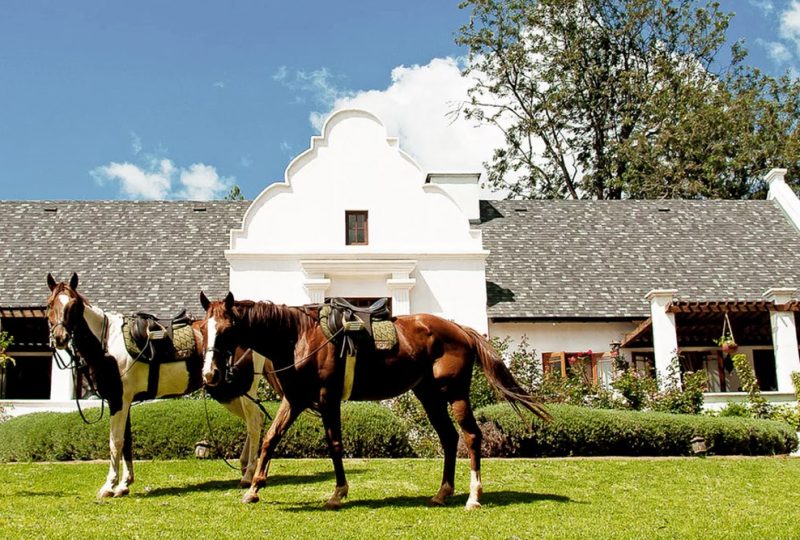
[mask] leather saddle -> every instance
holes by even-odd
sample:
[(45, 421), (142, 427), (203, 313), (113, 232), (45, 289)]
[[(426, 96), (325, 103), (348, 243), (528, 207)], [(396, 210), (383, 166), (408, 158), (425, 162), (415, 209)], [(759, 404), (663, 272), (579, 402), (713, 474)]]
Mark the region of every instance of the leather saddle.
[(161, 363), (169, 361), (176, 354), (173, 342), (175, 327), (190, 325), (192, 321), (184, 310), (171, 318), (160, 318), (154, 315), (143, 312), (136, 313), (131, 322), (131, 336), (135, 344), (143, 354), (142, 360)]
[(389, 298), (380, 298), (367, 308), (356, 307), (343, 298), (331, 298), (329, 302), (331, 309), (331, 315), (328, 320), (329, 330), (334, 334), (344, 328), (344, 334), (352, 334), (364, 331), (371, 337), (373, 332), (372, 323), (378, 321), (388, 321), (392, 320), (388, 305)]

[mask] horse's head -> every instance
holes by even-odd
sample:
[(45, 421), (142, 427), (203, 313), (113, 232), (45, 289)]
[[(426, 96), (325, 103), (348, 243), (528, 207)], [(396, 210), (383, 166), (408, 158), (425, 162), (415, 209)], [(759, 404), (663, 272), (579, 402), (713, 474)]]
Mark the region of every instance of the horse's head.
[(226, 364), (233, 354), (238, 342), (236, 327), (236, 317), (233, 310), (234, 302), (233, 294), (229, 292), (222, 301), (210, 301), (202, 291), (200, 295), (201, 304), (206, 312), (204, 341), (206, 346), (204, 353), (203, 378), (205, 384), (209, 386), (217, 386), (222, 380), (222, 375), (226, 369)]
[(81, 294), (77, 292), (78, 276), (74, 272), (69, 282), (56, 282), (51, 274), (47, 274), (47, 283), (51, 292), (47, 303), (47, 317), (50, 328), (51, 343), (58, 349), (65, 349), (75, 329), (77, 323), (83, 315), (85, 300)]

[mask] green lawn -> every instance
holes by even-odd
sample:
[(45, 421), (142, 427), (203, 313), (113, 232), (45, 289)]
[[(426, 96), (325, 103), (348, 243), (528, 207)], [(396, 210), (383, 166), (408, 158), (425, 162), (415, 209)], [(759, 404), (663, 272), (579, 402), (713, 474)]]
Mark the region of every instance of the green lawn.
[(321, 506), (334, 487), (329, 460), (276, 460), (268, 486), (261, 491), (262, 501), (255, 505), (241, 505), (235, 474), (218, 461), (137, 462), (137, 480), (129, 497), (98, 502), (94, 497), (106, 474), (105, 463), (0, 464), (0, 538), (180, 538), (195, 537), (248, 539), (253, 538), (489, 538), (800, 538), (800, 458), (677, 458), (673, 459), (486, 459), (483, 466), (484, 508), (475, 512), (463, 511), (468, 483), (468, 463), (459, 461), (457, 494), (446, 508), (429, 508), (424, 503), (438, 488), (441, 461), (420, 459), (346, 460), (351, 493), (342, 511), (324, 511)]

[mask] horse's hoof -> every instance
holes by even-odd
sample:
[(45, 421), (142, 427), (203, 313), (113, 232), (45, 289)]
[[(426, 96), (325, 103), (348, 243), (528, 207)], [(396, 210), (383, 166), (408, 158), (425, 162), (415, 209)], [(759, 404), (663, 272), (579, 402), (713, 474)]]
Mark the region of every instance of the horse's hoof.
[(114, 491), (110, 489), (104, 488), (99, 491), (97, 495), (97, 499), (111, 498), (115, 495)]
[(259, 502), (259, 496), (255, 493), (251, 493), (249, 490), (243, 497), (241, 501), (242, 503), (246, 504), (255, 503)]
[(130, 492), (129, 488), (128, 487), (124, 487), (122, 488), (118, 488), (118, 489), (114, 491), (113, 496), (115, 498), (127, 496)]
[(328, 500), (325, 504), (325, 509), (330, 510), (337, 510), (341, 509), (342, 505), (342, 502), (340, 501), (335, 500), (331, 499), (332, 500)]
[(477, 510), (481, 508), (481, 504), (477, 501), (472, 501), (468, 500), (465, 506), (465, 510)]

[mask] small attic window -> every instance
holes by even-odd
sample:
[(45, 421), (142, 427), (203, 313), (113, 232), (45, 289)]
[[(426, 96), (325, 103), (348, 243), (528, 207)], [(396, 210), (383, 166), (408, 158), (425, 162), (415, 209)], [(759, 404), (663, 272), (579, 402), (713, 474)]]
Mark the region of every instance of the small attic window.
[(204, 207), (194, 207), (193, 210), (193, 212), (206, 212), (208, 208)]
[(368, 211), (345, 211), (346, 225), (346, 245), (368, 245)]
[(515, 208), (514, 210), (517, 212), (523, 213), (528, 211), (528, 209), (526, 208)]
[(656, 210), (658, 210), (658, 212), (670, 212), (670, 209), (665, 207), (660, 207)]
[(56, 213), (58, 210), (58, 208), (54, 207), (46, 207), (43, 209), (45, 213)]

